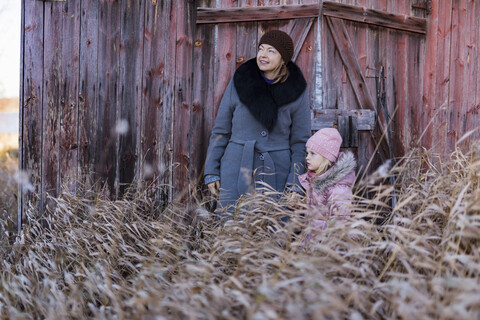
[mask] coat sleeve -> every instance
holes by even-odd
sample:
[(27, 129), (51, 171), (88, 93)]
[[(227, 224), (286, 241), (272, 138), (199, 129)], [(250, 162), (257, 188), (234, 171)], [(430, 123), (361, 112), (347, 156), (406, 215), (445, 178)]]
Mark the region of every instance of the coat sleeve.
[(351, 207), (352, 197), (353, 197), (351, 187), (345, 184), (339, 184), (332, 188), (328, 197), (327, 202), (329, 205), (330, 220), (334, 223), (339, 220), (342, 220), (345, 216), (349, 215), (351, 211)]
[(287, 186), (291, 187), (300, 185), (298, 178), (300, 174), (304, 173), (305, 147), (306, 142), (311, 134), (311, 120), (310, 109), (308, 101), (308, 94), (306, 89), (297, 101), (298, 105), (294, 110), (292, 117), (292, 122), (290, 134), (291, 166), (287, 182)]
[(231, 136), (232, 120), (234, 108), (232, 101), (233, 79), (232, 79), (228, 85), (222, 98), (209, 142), (206, 159), (204, 172), (204, 176), (211, 175), (220, 176), (220, 162)]

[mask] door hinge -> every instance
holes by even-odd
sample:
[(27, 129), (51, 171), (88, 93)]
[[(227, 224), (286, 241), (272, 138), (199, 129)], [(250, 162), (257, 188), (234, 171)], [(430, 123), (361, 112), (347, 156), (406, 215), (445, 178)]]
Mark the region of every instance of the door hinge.
[(424, 0), (417, 3), (412, 4), (412, 8), (417, 9), (425, 10), (427, 15), (430, 15), (432, 10), (432, 0)]

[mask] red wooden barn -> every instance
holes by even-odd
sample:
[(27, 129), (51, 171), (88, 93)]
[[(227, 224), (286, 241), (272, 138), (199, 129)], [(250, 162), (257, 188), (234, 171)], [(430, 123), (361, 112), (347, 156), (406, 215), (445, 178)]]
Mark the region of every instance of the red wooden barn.
[[(309, 85), (313, 127), (337, 126), (344, 136), (346, 146), (355, 151), (363, 171), (372, 157), (377, 164), (391, 157), (400, 157), (414, 146), (423, 146), (444, 156), (451, 152), (464, 134), (478, 127), (480, 99), (478, 44), (480, 39), (480, 0), (346, 0), (336, 1), (302, 0), (179, 0), (22, 0), (21, 144), (19, 165), (29, 173), (35, 192), (23, 193), (19, 204), (21, 213), (29, 202), (41, 211), (47, 204), (47, 194), (55, 196), (65, 187), (75, 191), (101, 189), (112, 197), (119, 196), (131, 183), (156, 185), (158, 198), (166, 200), (197, 184), (201, 173), (209, 137), (219, 103), (225, 88), (236, 67), (256, 54), (257, 41), (265, 30), (279, 28), (291, 34), (296, 44), (295, 60), (306, 76)], [(479, 137), (477, 131), (461, 142), (465, 145)]]

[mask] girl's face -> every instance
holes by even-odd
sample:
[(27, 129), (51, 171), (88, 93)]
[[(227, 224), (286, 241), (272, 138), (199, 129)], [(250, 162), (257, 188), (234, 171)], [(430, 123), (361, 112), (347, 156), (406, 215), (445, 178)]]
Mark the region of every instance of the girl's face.
[(329, 160), (312, 150), (308, 148), (306, 150), (307, 153), (306, 158), (306, 165), (308, 170), (314, 172), (318, 174), (323, 172), (327, 168), (329, 164)]
[(271, 79), (270, 77), (274, 72), (282, 63), (282, 58), (280, 54), (273, 46), (266, 44), (261, 44), (258, 51), (257, 56), (257, 64), (260, 70), (264, 72), (265, 77)]

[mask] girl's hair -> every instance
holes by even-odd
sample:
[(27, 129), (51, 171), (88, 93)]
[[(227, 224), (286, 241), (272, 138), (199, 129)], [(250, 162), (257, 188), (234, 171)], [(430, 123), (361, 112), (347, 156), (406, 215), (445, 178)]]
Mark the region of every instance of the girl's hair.
[(285, 63), (282, 58), (281, 64), (274, 70), (273, 71), (274, 76), (273, 79), (277, 79), (272, 83), (274, 84), (278, 83), (282, 83), (286, 81), (289, 75), (289, 73), (288, 68), (287, 68)]
[(316, 176), (320, 175), (326, 171), (332, 164), (332, 162), (323, 156), (320, 155), (322, 159), (322, 161), (320, 164), (318, 169), (316, 170), (315, 175)]

